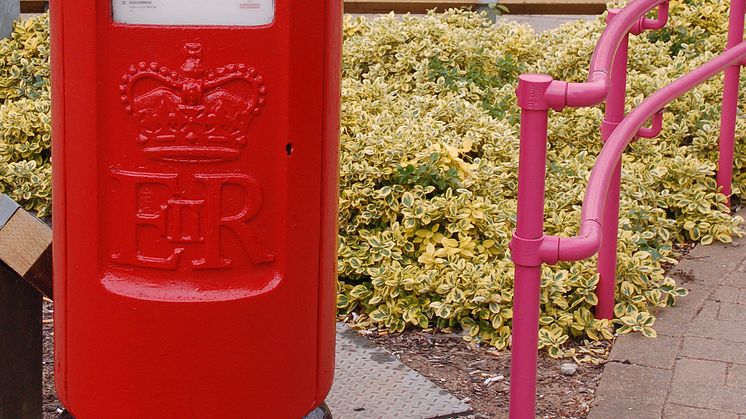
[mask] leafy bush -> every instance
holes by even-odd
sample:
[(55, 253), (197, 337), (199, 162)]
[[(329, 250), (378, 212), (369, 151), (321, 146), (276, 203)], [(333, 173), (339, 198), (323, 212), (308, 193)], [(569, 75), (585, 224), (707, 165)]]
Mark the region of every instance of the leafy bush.
[[(388, 16), (375, 20), (346, 18), (344, 28), (339, 273), (338, 311), (353, 315), (357, 325), (401, 331), (408, 325), (420, 327), (464, 328), (469, 338), (503, 348), (510, 344), (513, 286), (513, 268), (507, 247), (515, 221), (518, 156), (518, 114), (513, 91), (518, 73), (539, 71), (568, 81), (583, 81), (603, 19), (575, 22), (538, 36), (528, 27), (513, 23), (493, 24), (482, 15), (459, 10), (417, 18)], [(721, 79), (715, 79), (672, 104), (664, 116), (665, 128), (660, 138), (635, 142), (624, 157), (619, 246), (616, 322), (618, 332), (637, 331), (654, 337), (652, 307), (672, 305), (685, 291), (665, 275), (661, 263), (671, 263), (671, 245), (683, 241), (730, 241), (742, 220), (731, 215), (715, 185)], [(0, 153), (3, 163), (0, 187), (28, 207), (46, 213), (49, 207), (49, 109), (46, 16), (18, 24), (12, 39), (0, 42)], [(670, 29), (631, 38), (628, 105), (639, 103), (643, 97), (712, 57), (724, 48), (728, 3), (722, 0), (672, 0)], [(598, 128), (603, 113), (599, 107), (551, 113), (547, 177), (546, 232), (570, 236), (576, 232), (584, 186), (601, 144)], [(556, 356), (574, 353), (563, 348), (568, 339), (609, 340), (611, 322), (595, 320), (592, 315), (598, 278), (593, 260), (543, 268), (542, 280), (540, 345)], [(746, 193), (746, 143), (739, 138), (735, 168), (735, 195)], [(744, 132), (746, 121), (740, 114), (737, 132)]]
[[(337, 305), (342, 313), (354, 313), (356, 324), (402, 330), (408, 325), (466, 328), (470, 338), (503, 348), (509, 345), (512, 310), (513, 270), (507, 247), (514, 224), (518, 154), (518, 112), (514, 98), (515, 77), (521, 72), (541, 72), (569, 81), (583, 81), (596, 40), (603, 29), (603, 18), (571, 23), (538, 36), (527, 26), (509, 23), (494, 25), (476, 13), (453, 11), (420, 18), (387, 16), (377, 20), (347, 18), (345, 22), (340, 219), (340, 293)], [(730, 241), (742, 220), (732, 216), (715, 184), (721, 79), (714, 79), (673, 104), (665, 115), (665, 131), (659, 139), (638, 141), (625, 154), (622, 192), (616, 313), (618, 332), (638, 331), (654, 337), (652, 307), (673, 305), (686, 291), (665, 275), (661, 263), (671, 263), (671, 245), (683, 241)], [(699, 65), (724, 48), (727, 2), (708, 0), (703, 3), (673, 1), (670, 27), (687, 29), (631, 38), (629, 106), (640, 102), (642, 98)], [(573, 235), (577, 230), (584, 188), (601, 144), (598, 128), (603, 113), (600, 107), (551, 114), (547, 180), (546, 227), (549, 234)], [(592, 315), (598, 278), (594, 260), (543, 268), (540, 345), (559, 357), (568, 338), (597, 340), (610, 338), (609, 321), (596, 321)], [(744, 190), (745, 143), (739, 139), (736, 166), (736, 195)], [(739, 132), (743, 132), (745, 120), (739, 116)]]
[(26, 208), (36, 211), (42, 216), (49, 214), (51, 203), (51, 159), (49, 69), (49, 48), (48, 17), (44, 15), (35, 18), (17, 22), (10, 38), (0, 40), (0, 192), (7, 194)]

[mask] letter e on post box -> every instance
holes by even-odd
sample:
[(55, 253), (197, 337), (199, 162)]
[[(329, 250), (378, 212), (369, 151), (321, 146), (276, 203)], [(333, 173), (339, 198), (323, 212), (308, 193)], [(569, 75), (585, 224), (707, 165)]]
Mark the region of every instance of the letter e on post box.
[(78, 418), (300, 418), (322, 403), (330, 387), (333, 374), (334, 340), (339, 97), (342, 4), (340, 0), (101, 0), (51, 1), (52, 53), (55, 316), (56, 385), (64, 405)]

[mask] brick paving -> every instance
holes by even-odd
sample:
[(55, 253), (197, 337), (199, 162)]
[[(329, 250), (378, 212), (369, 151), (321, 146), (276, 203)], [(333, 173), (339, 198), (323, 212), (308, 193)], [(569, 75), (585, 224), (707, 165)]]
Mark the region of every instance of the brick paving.
[[(659, 310), (655, 327), (659, 336), (655, 339), (647, 339), (638, 334), (620, 336), (616, 341), (603, 374), (589, 418), (595, 419), (632, 418), (694, 418), (699, 419), (722, 418), (746, 419), (746, 237), (730, 243), (696, 247), (671, 271), (671, 276), (690, 291), (690, 295), (679, 300), (678, 306)], [(741, 216), (746, 216), (746, 211), (741, 211)]]

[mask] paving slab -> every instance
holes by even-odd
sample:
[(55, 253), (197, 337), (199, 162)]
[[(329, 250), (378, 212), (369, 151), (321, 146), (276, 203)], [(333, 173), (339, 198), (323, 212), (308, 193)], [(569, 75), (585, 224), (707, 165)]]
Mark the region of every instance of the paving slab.
[(335, 378), (333, 386), (326, 401), (330, 408), (335, 419), (422, 419), (464, 416), (471, 412), (471, 407), (405, 365), (394, 356), (345, 325), (337, 324), (337, 344)]
[(746, 244), (742, 238), (735, 240), (730, 244), (717, 243), (710, 245), (703, 245), (697, 246), (695, 254), (690, 253), (687, 257), (701, 261), (715, 264), (721, 267), (734, 268), (740, 266), (746, 257)]
[(673, 385), (701, 384), (715, 386), (721, 386), (726, 384), (726, 378), (728, 367), (727, 363), (716, 361), (682, 358), (677, 361), (673, 379)]
[(690, 336), (684, 337), (680, 355), (689, 358), (746, 364), (746, 344), (735, 342), (722, 342), (716, 339), (712, 339)]
[(746, 308), (743, 304), (721, 303), (720, 308), (718, 312), (718, 319), (722, 320), (746, 323)]
[[(699, 310), (712, 293), (715, 287), (704, 285), (706, 284), (691, 282), (687, 282), (680, 285), (689, 291), (689, 295), (683, 298), (679, 298), (676, 302), (675, 308), (686, 308)], [(680, 279), (673, 276), (678, 282)]]
[(743, 389), (724, 386), (715, 386), (696, 384), (678, 385), (674, 384), (671, 388), (669, 399), (670, 403), (678, 404), (692, 407), (723, 411), (738, 414), (746, 412), (746, 397)]
[(733, 303), (737, 303), (740, 290), (734, 287), (725, 285), (721, 285), (716, 288), (708, 299), (718, 302)]
[[(689, 324), (685, 325), (685, 327), (691, 327), (691, 323), (694, 321), (713, 320), (719, 319), (720, 309), (723, 303), (716, 301), (710, 300), (706, 300), (697, 311), (695, 317), (690, 320)], [(679, 330), (679, 335), (681, 335), (683, 329)], [(674, 311), (675, 310), (667, 309), (670, 311)]]
[(676, 307), (676, 309), (671, 309), (659, 310), (656, 314), (656, 320), (654, 327), (657, 332), (658, 336), (672, 336), (670, 337), (680, 336), (682, 328), (686, 327), (695, 316), (698, 313), (696, 309)]
[(677, 405), (672, 403), (667, 405), (664, 413), (664, 417), (682, 419), (739, 419), (738, 415), (731, 413), (708, 409), (703, 409)]
[(731, 364), (727, 372), (727, 379), (726, 384), (731, 387), (746, 389), (746, 365), (736, 364)]
[(667, 389), (672, 371), (617, 362), (609, 362), (605, 368), (604, 376), (613, 376), (615, 380), (606, 380), (602, 379), (597, 390), (595, 403), (589, 414), (588, 419), (620, 419), (635, 418), (639, 419), (654, 418), (660, 418), (667, 393)]
[(724, 280), (723, 285), (729, 286), (735, 288), (742, 289), (740, 290), (746, 289), (746, 272), (740, 270), (746, 266), (746, 262), (740, 266), (738, 271), (734, 271), (729, 274)]
[(637, 365), (655, 368), (669, 369), (673, 368), (678, 348), (682, 341), (682, 337), (660, 336), (655, 339), (646, 338), (640, 334), (634, 334), (624, 339), (618, 339), (611, 354), (609, 359), (613, 361), (626, 362)]
[(695, 318), (690, 324), (686, 331), (684, 332), (685, 336), (695, 336), (713, 339), (725, 342), (735, 342), (746, 343), (746, 324), (735, 321), (729, 321), (710, 319), (703, 319)]
[[(638, 335), (624, 335), (617, 338), (610, 355), (611, 362), (605, 367), (594, 404), (589, 414), (589, 418), (629, 418), (650, 417), (708, 419), (713, 418), (746, 419), (746, 261), (746, 239), (741, 238), (730, 244), (716, 244), (709, 246), (697, 246), (670, 272), (671, 276), (690, 291), (690, 295), (679, 300), (675, 307), (658, 310), (655, 328), (659, 329), (658, 339), (648, 340)], [(742, 210), (740, 216), (746, 215), (746, 210)]]
[(498, 18), (498, 21), (511, 21), (530, 25), (535, 31), (539, 33), (554, 29), (564, 24), (580, 20), (593, 20), (598, 18), (598, 15), (533, 15), (529, 14), (521, 15), (506, 14)]
[(721, 278), (729, 274), (733, 268), (714, 263), (710, 256), (704, 257), (692, 256), (691, 253), (681, 260), (671, 271), (669, 275), (686, 285), (693, 283), (706, 284), (711, 283), (705, 279), (712, 276), (720, 276)]

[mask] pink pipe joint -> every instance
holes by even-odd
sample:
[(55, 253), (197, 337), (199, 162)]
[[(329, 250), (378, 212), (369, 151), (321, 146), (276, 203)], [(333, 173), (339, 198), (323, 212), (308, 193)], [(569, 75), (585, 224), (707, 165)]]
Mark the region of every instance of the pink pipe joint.
[[(588, 79), (582, 83), (576, 83), (554, 80), (546, 91), (546, 101), (551, 109), (558, 111), (568, 107), (589, 107), (602, 103), (608, 94), (610, 87), (610, 78), (613, 62), (620, 44), (631, 30), (658, 29), (664, 26), (668, 18), (668, 0), (636, 0), (617, 12), (615, 17), (609, 23), (597, 42), (591, 61)], [(655, 7), (658, 7), (658, 17), (654, 19), (649, 19), (644, 16)]]
[(651, 121), (651, 127), (643, 127), (639, 129), (635, 138), (646, 138), (650, 139), (655, 138), (661, 133), (663, 126), (663, 114), (664, 110), (662, 108), (652, 116)]
[[(661, 109), (651, 117), (651, 127), (641, 127), (637, 134), (635, 135), (634, 139), (641, 138), (645, 138), (650, 139), (658, 137), (662, 131), (663, 125), (663, 109)], [(620, 123), (611, 123), (604, 120), (601, 125), (601, 132), (605, 142), (610, 136), (619, 124)]]

